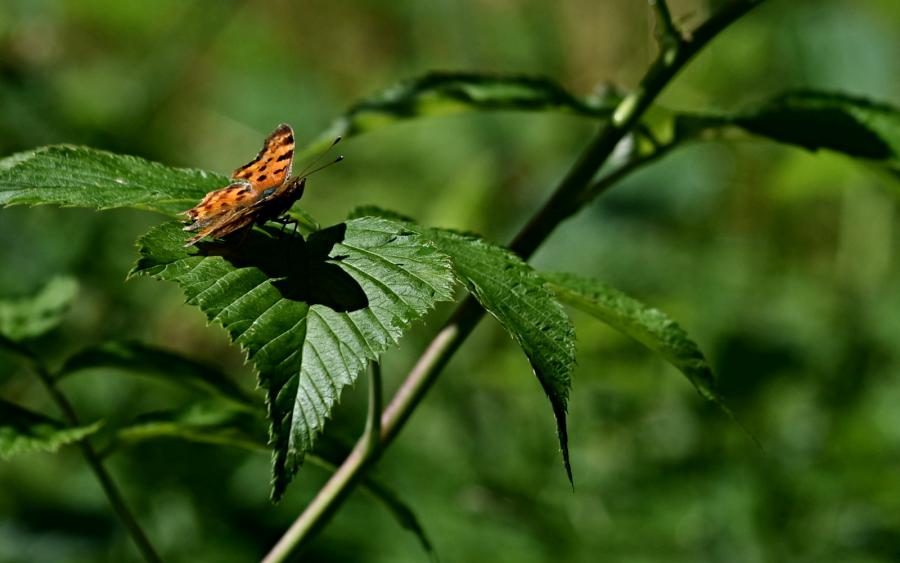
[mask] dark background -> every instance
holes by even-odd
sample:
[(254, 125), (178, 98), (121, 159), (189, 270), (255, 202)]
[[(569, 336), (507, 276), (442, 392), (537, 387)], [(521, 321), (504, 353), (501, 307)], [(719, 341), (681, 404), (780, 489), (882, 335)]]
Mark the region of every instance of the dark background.
[[(808, 153), (757, 140), (692, 144), (635, 176), (561, 227), (533, 260), (538, 267), (594, 275), (670, 313), (697, 339), (720, 376), (727, 402), (764, 445), (763, 453), (723, 414), (703, 402), (679, 373), (643, 348), (577, 312), (579, 358), (570, 407), (570, 440), (576, 487), (572, 493), (561, 466), (550, 409), (521, 352), (495, 324), (485, 320), (451, 365), (375, 472), (416, 509), (444, 562), (633, 561), (641, 562), (896, 561), (900, 558), (900, 277), (897, 182), (836, 155)], [(299, 141), (310, 140), (354, 100), (429, 69), (546, 74), (582, 95), (609, 81), (632, 88), (656, 51), (647, 3), (631, 0), (382, 2), (6, 0), (0, 4), (0, 155), (51, 143), (81, 144), (224, 173), (249, 160), (265, 135), (281, 121), (293, 124)], [(426, 224), (468, 229), (505, 243), (541, 203), (596, 127), (591, 121), (570, 115), (507, 113), (419, 120), (350, 140), (342, 149), (347, 162), (312, 179), (302, 206), (326, 225), (342, 220), (357, 205), (374, 204), (408, 214)], [(184, 305), (177, 286), (144, 279), (124, 283), (138, 235), (163, 219), (150, 213), (24, 207), (0, 210), (0, 296), (27, 295), (56, 274), (71, 274), (82, 283), (80, 298), (60, 331), (38, 343), (49, 359), (110, 338), (133, 337), (207, 360), (252, 389), (252, 375), (219, 328), (207, 329), (201, 311)], [(894, 0), (771, 0), (714, 41), (662, 96), (661, 103), (676, 109), (735, 109), (789, 88), (831, 89), (900, 104), (900, 5)], [(266, 454), (165, 440), (138, 446), (109, 460), (111, 469), (165, 560), (245, 562), (263, 555), (327, 477), (318, 467), (304, 468), (279, 507), (268, 503), (269, 460)], [(58, 455), (28, 454), (0, 465), (0, 561), (123, 561), (138, 557), (76, 449), (64, 448)], [(310, 561), (423, 561), (417, 541), (370, 498), (358, 492), (312, 547)], [(62, 385), (86, 420), (127, 421), (138, 413), (185, 404), (194, 396), (161, 383), (100, 373), (76, 377)], [(2, 397), (57, 416), (56, 410), (34, 378), (8, 356), (0, 356)], [(392, 389), (443, 319), (441, 309), (385, 358), (385, 378)], [(333, 428), (353, 437), (361, 427), (365, 385), (346, 391)], [(686, 0), (670, 3), (677, 18), (691, 28), (717, 3)]]

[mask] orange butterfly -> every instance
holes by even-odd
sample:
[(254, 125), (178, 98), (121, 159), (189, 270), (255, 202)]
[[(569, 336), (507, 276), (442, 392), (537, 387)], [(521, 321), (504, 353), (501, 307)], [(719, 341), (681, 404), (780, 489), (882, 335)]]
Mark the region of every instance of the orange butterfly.
[[(232, 174), (232, 183), (225, 187), (208, 193), (198, 205), (184, 212), (192, 222), (183, 230), (197, 233), (185, 242), (185, 246), (190, 246), (207, 236), (218, 238), (249, 228), (254, 224), (272, 220), (285, 224), (292, 221), (284, 215), (303, 194), (307, 177), (316, 170), (302, 173), (295, 178), (291, 178), (295, 142), (292, 127), (282, 123), (267, 138), (261, 151), (252, 161), (238, 169)], [(331, 146), (339, 142), (339, 137)], [(340, 161), (340, 156), (334, 162)]]

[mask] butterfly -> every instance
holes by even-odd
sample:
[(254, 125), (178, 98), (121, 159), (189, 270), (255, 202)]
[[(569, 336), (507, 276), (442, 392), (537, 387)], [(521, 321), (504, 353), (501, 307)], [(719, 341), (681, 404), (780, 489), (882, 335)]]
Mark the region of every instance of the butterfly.
[[(303, 194), (307, 178), (312, 173), (319, 170), (305, 171), (296, 177), (291, 177), (295, 144), (293, 130), (289, 125), (281, 124), (266, 139), (262, 149), (253, 160), (233, 172), (230, 184), (220, 189), (209, 192), (196, 206), (184, 212), (190, 222), (183, 230), (197, 233), (187, 240), (185, 246), (191, 246), (206, 237), (218, 238), (249, 229), (255, 224), (271, 220), (286, 224), (293, 221), (284, 215)], [(338, 142), (339, 138), (332, 143), (328, 150)], [(342, 157), (338, 157), (334, 162), (340, 161)]]

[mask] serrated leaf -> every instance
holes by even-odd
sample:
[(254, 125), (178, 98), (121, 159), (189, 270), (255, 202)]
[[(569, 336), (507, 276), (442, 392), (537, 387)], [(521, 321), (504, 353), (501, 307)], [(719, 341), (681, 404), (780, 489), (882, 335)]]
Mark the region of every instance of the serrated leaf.
[(179, 386), (185, 386), (222, 397), (245, 407), (254, 407), (257, 403), (253, 398), (216, 368), (171, 352), (135, 341), (110, 341), (81, 350), (66, 360), (59, 372), (58, 379), (83, 371), (101, 370), (149, 376), (164, 380)]
[(72, 278), (66, 277), (52, 278), (36, 295), (24, 298), (0, 300), (0, 334), (13, 342), (17, 342), (38, 337), (54, 329), (59, 325), (78, 293), (78, 282)]
[(678, 324), (664, 313), (641, 302), (612, 287), (593, 279), (564, 273), (542, 273), (549, 286), (561, 300), (590, 314), (616, 330), (632, 338), (660, 355), (685, 375), (703, 397), (721, 405), (721, 400), (716, 391), (716, 378), (699, 347)]
[(54, 204), (66, 207), (86, 207), (100, 209), (127, 207), (154, 211), (171, 215), (191, 207), (209, 191), (225, 186), (228, 182), (226, 177), (201, 170), (169, 167), (137, 157), (116, 154), (90, 148), (59, 145), (44, 147), (10, 156), (0, 162), (0, 206), (23, 204), (31, 205)]
[(68, 427), (63, 424), (43, 415), (30, 411), (12, 403), (0, 399), (0, 458), (5, 460), (21, 453), (37, 451), (44, 451), (53, 452), (63, 445), (78, 441), (95, 432), (100, 428), (101, 423), (97, 422), (93, 424), (75, 427)]
[(130, 423), (116, 430), (109, 444), (103, 451), (104, 456), (144, 441), (163, 438), (173, 438), (195, 442), (229, 446), (253, 450), (268, 450), (265, 429), (261, 419), (244, 409), (218, 401), (205, 401), (192, 404), (184, 408), (142, 414)]
[(515, 110), (520, 111), (559, 111), (594, 117), (608, 117), (614, 109), (619, 97), (614, 95), (584, 98), (576, 97), (556, 82), (544, 77), (516, 75), (505, 75), (463, 72), (432, 72), (395, 84), (357, 103), (332, 123), (330, 127), (300, 153), (308, 156), (323, 150), (338, 136), (349, 137), (372, 131), (405, 120), (424, 117), (480, 111)]
[(569, 459), (566, 418), (567, 402), (575, 360), (574, 328), (568, 316), (553, 294), (544, 285), (544, 281), (530, 266), (509, 250), (474, 236), (460, 234), (447, 230), (430, 228), (420, 231), (432, 240), (439, 250), (451, 257), (456, 274), (486, 311), (496, 318), (522, 348), (529, 360), (536, 376), (549, 399), (556, 419), (559, 440), (567, 476), (572, 482), (572, 472)]
[(240, 246), (221, 243), (203, 243), (198, 247), (183, 248), (185, 236), (179, 223), (164, 224), (139, 239), (141, 257), (133, 273), (179, 282), (189, 303), (200, 307), (211, 321), (222, 325), (246, 353), (258, 372), (260, 386), (266, 389), (274, 451), (273, 498), (277, 499), (313, 445), (345, 385), (353, 383), (369, 361), (397, 342), (409, 324), (441, 300), (450, 300), (454, 280), (448, 259), (422, 237), (399, 223), (376, 218), (362, 218), (313, 233), (305, 242), (301, 237), (277, 234), (277, 230), (253, 231)]

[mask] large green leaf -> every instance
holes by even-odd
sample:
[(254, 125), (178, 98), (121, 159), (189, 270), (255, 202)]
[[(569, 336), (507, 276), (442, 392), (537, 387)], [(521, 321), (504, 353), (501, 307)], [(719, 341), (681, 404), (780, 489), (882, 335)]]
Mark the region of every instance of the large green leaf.
[(177, 222), (159, 226), (140, 239), (141, 257), (133, 273), (179, 282), (189, 303), (199, 306), (211, 321), (222, 325), (244, 350), (259, 373), (259, 383), (267, 392), (272, 443), (275, 449), (273, 473), (273, 498), (277, 499), (313, 445), (343, 388), (354, 381), (370, 361), (396, 342), (410, 323), (439, 301), (450, 299), (454, 280), (448, 258), (425, 239), (403, 225), (380, 218), (361, 218), (314, 233), (305, 241), (299, 237), (278, 234), (277, 230), (253, 231), (241, 245), (202, 243), (196, 247), (184, 248), (185, 235)]
[(569, 459), (566, 417), (567, 402), (575, 360), (574, 328), (568, 316), (553, 294), (545, 288), (544, 281), (530, 266), (509, 250), (475, 236), (460, 234), (446, 230), (430, 228), (420, 231), (435, 243), (439, 250), (451, 257), (456, 274), (486, 311), (496, 318), (522, 348), (529, 360), (536, 376), (549, 400), (556, 419), (559, 441), (568, 478), (572, 481), (572, 472)]
[(189, 387), (226, 398), (245, 407), (255, 405), (256, 401), (220, 371), (208, 365), (186, 358), (175, 353), (132, 341), (111, 341), (85, 349), (68, 358), (57, 376), (61, 378), (80, 371), (100, 370), (150, 376), (168, 381), (176, 385)]
[(417, 226), (409, 217), (373, 206), (362, 206), (351, 212), (351, 217), (378, 216), (405, 223), (433, 242), (439, 250), (451, 258), (454, 272), (484, 309), (496, 318), (522, 348), (529, 360), (536, 376), (549, 399), (556, 419), (559, 439), (568, 478), (572, 481), (572, 472), (569, 459), (566, 418), (566, 408), (575, 362), (574, 327), (562, 306), (545, 286), (545, 282), (533, 268), (511, 251), (474, 235), (462, 234), (450, 230)]
[(56, 328), (62, 321), (63, 317), (73, 303), (78, 292), (78, 284), (73, 278), (59, 277), (51, 280), (37, 293), (33, 296), (15, 299), (0, 299), (0, 334), (10, 340), (16, 342), (38, 337)]
[(0, 162), (0, 205), (26, 204), (31, 205), (45, 204), (102, 209), (129, 207), (173, 214), (184, 210), (195, 204), (209, 191), (225, 186), (228, 182), (226, 177), (194, 169), (172, 168), (136, 157), (121, 155), (89, 148), (68, 146), (48, 146), (8, 157)]
[(347, 137), (366, 133), (401, 121), (424, 117), (480, 111), (513, 110), (522, 111), (559, 111), (594, 117), (609, 117), (619, 98), (614, 95), (584, 98), (576, 97), (557, 83), (545, 77), (516, 75), (505, 75), (465, 72), (431, 72), (424, 75), (395, 84), (368, 98), (361, 100), (339, 117), (313, 142), (302, 151), (303, 155), (315, 154), (325, 148), (338, 136)]
[(564, 301), (588, 313), (659, 354), (686, 376), (702, 396), (721, 405), (720, 399), (717, 393), (715, 376), (698, 346), (678, 324), (658, 309), (652, 308), (612, 287), (593, 279), (564, 273), (543, 273), (549, 287)]
[(0, 458), (8, 459), (17, 454), (35, 451), (56, 451), (60, 446), (78, 441), (95, 432), (99, 429), (100, 423), (75, 427), (68, 427), (43, 415), (28, 410), (7, 401), (0, 400)]

